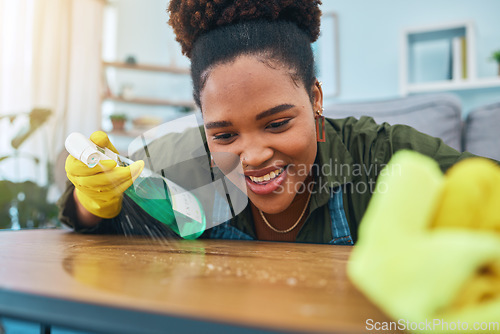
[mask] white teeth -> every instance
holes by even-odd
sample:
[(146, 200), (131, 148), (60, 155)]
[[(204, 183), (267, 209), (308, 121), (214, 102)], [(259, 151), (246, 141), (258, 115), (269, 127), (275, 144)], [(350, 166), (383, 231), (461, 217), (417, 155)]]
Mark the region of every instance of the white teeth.
[(269, 181), (275, 178), (281, 174), (284, 170), (283, 168), (280, 168), (265, 175), (260, 177), (249, 176), (250, 179), (254, 182), (258, 183), (260, 182)]

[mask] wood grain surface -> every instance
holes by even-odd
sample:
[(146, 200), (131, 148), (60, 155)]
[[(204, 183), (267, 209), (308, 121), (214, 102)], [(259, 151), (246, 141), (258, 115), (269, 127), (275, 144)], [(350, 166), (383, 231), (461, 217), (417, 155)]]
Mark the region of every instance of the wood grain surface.
[(61, 230), (0, 231), (0, 288), (43, 296), (129, 309), (234, 324), (257, 326), (263, 328), (312, 332), (365, 332), (366, 320), (389, 321), (387, 317), (365, 298), (349, 281), (346, 275), (346, 265), (352, 247), (343, 246), (247, 241), (206, 240), (170, 242), (145, 238), (128, 238), (120, 236), (84, 235)]

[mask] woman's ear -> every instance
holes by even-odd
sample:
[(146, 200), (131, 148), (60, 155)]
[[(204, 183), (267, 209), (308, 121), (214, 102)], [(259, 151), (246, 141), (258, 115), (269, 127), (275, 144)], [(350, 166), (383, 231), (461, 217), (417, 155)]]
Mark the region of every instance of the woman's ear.
[(322, 110), (323, 106), (323, 97), (322, 86), (321, 88), (322, 83), (316, 79), (314, 84), (312, 88), (312, 99), (313, 111), (315, 114), (317, 110)]

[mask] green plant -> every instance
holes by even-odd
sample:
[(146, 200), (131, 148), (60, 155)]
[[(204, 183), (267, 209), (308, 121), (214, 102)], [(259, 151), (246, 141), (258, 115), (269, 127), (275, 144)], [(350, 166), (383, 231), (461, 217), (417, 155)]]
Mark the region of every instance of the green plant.
[(16, 220), (20, 228), (35, 228), (54, 227), (58, 225), (56, 221), (58, 213), (58, 209), (56, 205), (47, 201), (47, 197), (48, 187), (40, 186), (33, 182), (27, 181), (19, 183), (15, 183), (7, 180), (2, 180), (0, 183), (0, 229), (10, 228), (13, 220)]
[[(52, 171), (53, 167), (51, 163), (47, 162), (46, 169), (47, 173), (48, 185), (42, 186), (30, 181), (16, 183), (8, 180), (0, 180), (0, 229), (13, 227), (14, 222), (18, 223), (17, 227), (24, 228), (51, 227), (59, 225), (56, 219), (58, 212), (57, 206), (47, 200), (48, 189), (52, 179)], [(0, 156), (0, 163), (6, 160), (11, 159), (27, 158), (34, 161), (39, 166), (40, 160), (37, 156), (19, 151), (19, 147), (39, 128), (48, 120), (52, 112), (47, 109), (36, 108), (31, 111), (32, 112), (1, 116), (0, 119), (8, 118), (11, 123), (18, 117), (29, 117), (29, 124), (16, 134), (11, 140), (11, 145), (14, 150), (13, 154)]]
[(178, 107), (178, 110), (181, 112), (185, 113), (189, 113), (189, 112), (193, 111), (193, 108), (188, 106), (182, 106)]
[[(21, 113), (17, 114), (0, 116), (0, 120), (7, 117), (12, 124), (17, 117), (24, 117), (28, 116), (29, 120), (29, 126), (24, 128), (11, 140), (11, 144), (13, 148), (17, 150), (24, 142), (28, 138), (40, 127), (46, 122), (52, 113), (50, 110), (46, 109), (38, 108), (34, 108), (31, 112), (27, 113)], [(7, 156), (2, 158), (7, 158), (11, 156)]]
[(109, 116), (110, 120), (113, 121), (122, 121), (120, 120), (126, 121), (127, 119), (127, 118), (126, 114), (125, 114), (119, 113), (121, 114), (113, 114)]
[(496, 50), (498, 51), (494, 51), (491, 57), (491, 59), (495, 61), (500, 64), (500, 50)]

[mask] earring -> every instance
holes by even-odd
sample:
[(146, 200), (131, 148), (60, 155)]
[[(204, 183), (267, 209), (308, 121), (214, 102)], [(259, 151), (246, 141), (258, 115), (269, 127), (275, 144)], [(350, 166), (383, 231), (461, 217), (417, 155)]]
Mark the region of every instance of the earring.
[[(324, 108), (322, 106), (322, 108), (316, 111), (315, 119), (317, 138), (317, 142), (324, 142), (326, 141), (325, 130), (325, 119), (323, 115)], [(320, 125), (321, 127), (321, 133), (320, 130)]]

